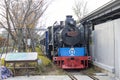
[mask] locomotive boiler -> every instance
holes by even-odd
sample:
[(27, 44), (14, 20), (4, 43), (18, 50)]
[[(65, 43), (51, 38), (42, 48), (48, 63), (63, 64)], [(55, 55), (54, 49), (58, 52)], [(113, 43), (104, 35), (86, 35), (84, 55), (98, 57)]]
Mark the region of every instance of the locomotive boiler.
[(73, 16), (66, 16), (66, 20), (65, 21), (61, 21), (59, 26), (58, 24), (56, 25), (54, 24), (53, 26), (49, 27), (48, 26), (48, 31), (46, 32), (47, 34), (46, 38), (47, 38), (45, 43), (47, 44), (46, 47), (47, 56), (52, 59), (54, 63), (58, 65), (60, 67), (64, 69), (78, 69), (87, 68), (88, 66), (88, 64), (91, 58), (92, 57), (88, 56), (86, 48), (86, 39), (87, 39), (85, 35), (86, 35), (85, 33), (85, 29), (83, 25), (76, 25), (76, 21), (71, 17)]
[(83, 41), (83, 35), (85, 34), (81, 33), (83, 32), (79, 30), (83, 30), (83, 26), (82, 28), (76, 26), (76, 22), (75, 21), (72, 17), (73, 16), (68, 16), (67, 15), (66, 20), (64, 25), (62, 21), (61, 24), (58, 26), (56, 27), (60, 28), (56, 31), (55, 30), (54, 36), (55, 36), (54, 40), (58, 45), (58, 47), (64, 47), (62, 46), (66, 47), (64, 46), (69, 47), (73, 47), (78, 46), (79, 48), (81, 44), (82, 46), (83, 42), (82, 39)]

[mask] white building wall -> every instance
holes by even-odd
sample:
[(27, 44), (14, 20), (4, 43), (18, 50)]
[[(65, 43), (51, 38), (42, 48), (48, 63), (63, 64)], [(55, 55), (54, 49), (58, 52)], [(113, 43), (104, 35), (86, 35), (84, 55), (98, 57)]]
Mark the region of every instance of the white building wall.
[(107, 22), (97, 25), (95, 25), (95, 30), (94, 30), (92, 35), (93, 37), (93, 44), (92, 44), (93, 46), (92, 51), (93, 49), (92, 55), (95, 65), (96, 65), (102, 68), (111, 72), (115, 73), (115, 76), (120, 79), (120, 19), (118, 19), (111, 21)]
[(116, 78), (117, 76), (120, 80), (120, 19), (116, 19), (118, 20), (114, 20), (114, 24), (115, 28), (114, 27), (115, 33), (115, 70)]
[(99, 66), (112, 72), (113, 72), (114, 68), (114, 39), (112, 38), (114, 38), (113, 34), (114, 36), (113, 31), (113, 23), (112, 21), (108, 21), (110, 22), (103, 23), (95, 26), (94, 37), (93, 35), (94, 39), (93, 38), (94, 42), (93, 40), (94, 48), (94, 56), (95, 64), (99, 65)]

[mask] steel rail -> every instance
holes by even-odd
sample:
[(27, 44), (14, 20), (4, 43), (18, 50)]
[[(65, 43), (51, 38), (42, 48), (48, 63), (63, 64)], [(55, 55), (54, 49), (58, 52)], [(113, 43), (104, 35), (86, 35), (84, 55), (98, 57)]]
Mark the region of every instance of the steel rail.
[(78, 80), (75, 76), (67, 72), (65, 72), (71, 79), (72, 80)]
[(89, 77), (94, 80), (100, 80), (98, 78), (94, 77), (94, 76), (89, 74), (86, 72), (82, 72), (83, 74), (88, 76)]

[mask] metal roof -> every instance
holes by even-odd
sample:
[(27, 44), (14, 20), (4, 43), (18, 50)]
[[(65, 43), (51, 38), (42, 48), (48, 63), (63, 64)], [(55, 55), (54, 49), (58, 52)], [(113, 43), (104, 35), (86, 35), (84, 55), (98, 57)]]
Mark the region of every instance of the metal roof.
[[(82, 23), (83, 23), (83, 22), (92, 20), (102, 16), (104, 15), (108, 16), (105, 14), (108, 14), (119, 9), (120, 9), (120, 0), (113, 0), (109, 2), (95, 10), (84, 17), (79, 21)], [(120, 10), (119, 11), (120, 13)], [(118, 11), (117, 10), (117, 12), (118, 12)], [(114, 14), (115, 14), (115, 13), (114, 12)]]

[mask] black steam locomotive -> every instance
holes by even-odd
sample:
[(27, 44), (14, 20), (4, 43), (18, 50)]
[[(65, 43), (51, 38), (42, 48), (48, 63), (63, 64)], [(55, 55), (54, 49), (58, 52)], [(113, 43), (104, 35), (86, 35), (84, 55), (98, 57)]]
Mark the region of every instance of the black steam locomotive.
[(82, 25), (78, 25), (77, 27), (76, 22), (72, 17), (73, 16), (67, 16), (65, 21), (64, 22), (62, 21), (61, 20), (60, 25), (57, 24), (50, 27), (48, 27), (48, 31), (46, 31), (45, 36), (44, 42), (45, 44), (46, 49), (46, 53), (49, 58), (53, 59), (54, 63), (58, 65), (60, 67), (64, 69), (76, 69), (87, 68), (88, 66), (88, 62), (89, 62), (91, 57), (89, 56), (88, 56), (86, 48), (86, 41), (87, 37), (84, 35), (86, 35), (84, 27)]

